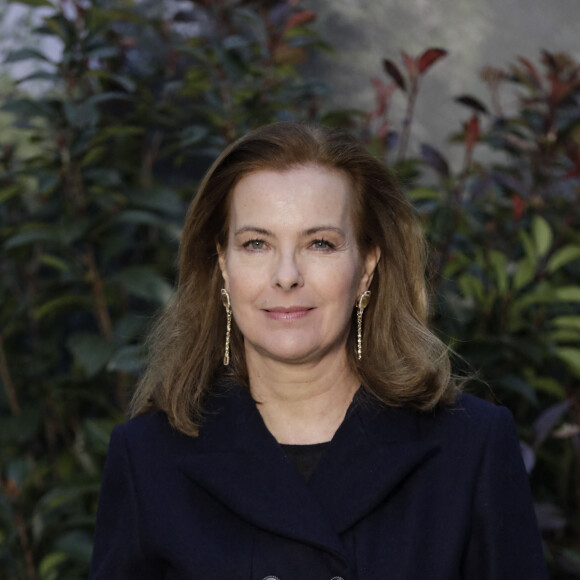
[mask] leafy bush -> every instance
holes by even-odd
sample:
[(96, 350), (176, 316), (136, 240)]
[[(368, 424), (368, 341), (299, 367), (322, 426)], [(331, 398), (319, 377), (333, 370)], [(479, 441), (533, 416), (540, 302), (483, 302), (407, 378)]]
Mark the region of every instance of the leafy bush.
[[(580, 217), (579, 66), (564, 55), (544, 54), (542, 70), (523, 58), (506, 71), (488, 68), (484, 74), (490, 86), (489, 107), (473, 96), (463, 95), (457, 100), (470, 114), (453, 140), (465, 151), (462, 167), (454, 172), (444, 154), (423, 143), (411, 156), (413, 112), (422, 77), (446, 52), (433, 48), (416, 59), (404, 54), (404, 73), (393, 60), (384, 61), (388, 82), (374, 78), (378, 106), (370, 113), (320, 110), (325, 87), (300, 75), (298, 67), (310, 51), (326, 48), (308, 26), (316, 15), (299, 7), (300, 2), (235, 0), (164, 3), (106, 0), (96, 3), (19, 0), (32, 7), (39, 21), (33, 39), (49, 37), (63, 48), (57, 58), (39, 51), (39, 42), (11, 53), (8, 62), (34, 61), (39, 70), (21, 81), (2, 108), (13, 116), (19, 140), (0, 143), (0, 242), (2, 249), (0, 280), (0, 443), (2, 451), (0, 510), (0, 576), (10, 579), (73, 579), (86, 577), (100, 476), (111, 426), (123, 419), (127, 399), (143, 361), (142, 336), (152, 317), (171, 294), (176, 250), (184, 211), (206, 167), (226, 144), (255, 126), (285, 118), (315, 119), (352, 128), (398, 172), (420, 215), (433, 248), (431, 271), (434, 325), (465, 362), (478, 371), (469, 387), (483, 397), (499, 399), (513, 410), (518, 423), (554, 578), (578, 577), (580, 460), (578, 382), (580, 375)], [(389, 102), (399, 92), (409, 104), (401, 132), (392, 131)], [(501, 106), (503, 91), (511, 84), (517, 86), (518, 106), (506, 113)], [(24, 89), (37, 81), (51, 87), (35, 96)]]
[(35, 97), (20, 89), (2, 105), (31, 136), (25, 152), (8, 142), (2, 143), (0, 186), (0, 241), (3, 253), (0, 277), (0, 346), (2, 481), (0, 512), (0, 577), (10, 579), (69, 579), (87, 577), (98, 487), (110, 429), (123, 418), (129, 392), (143, 363), (142, 337), (154, 313), (171, 295), (177, 241), (186, 207), (205, 168), (226, 144), (253, 127), (281, 118), (306, 117), (321, 88), (297, 75), (296, 66), (319, 40), (307, 27), (314, 14), (280, 3), (267, 10), (246, 1), (183, 3), (134, 3), (127, 1), (53, 3), (47, 0), (19, 2), (43, 8), (43, 16), (33, 35), (55, 39), (62, 50), (57, 59), (31, 46), (10, 53), (7, 62), (36, 61), (40, 69), (20, 81), (21, 88), (42, 80), (51, 88)]
[[(431, 290), (435, 313), (433, 324), (457, 354), (460, 368), (464, 362), (475, 372), (467, 388), (486, 398), (504, 403), (512, 409), (520, 429), (523, 455), (529, 470), (553, 578), (580, 577), (580, 178), (580, 65), (564, 54), (542, 53), (542, 69), (521, 56), (507, 71), (488, 67), (481, 72), (489, 87), (489, 107), (472, 95), (461, 95), (455, 100), (470, 112), (463, 126), (451, 140), (463, 147), (464, 162), (456, 173), (445, 156), (428, 144), (419, 144), (417, 156), (408, 158), (406, 154), (420, 79), (446, 51), (431, 48), (417, 59), (403, 53), (404, 73), (393, 60), (385, 59), (384, 68), (390, 82), (374, 79), (377, 106), (367, 117), (362, 128), (371, 146), (399, 172), (419, 212), (431, 245)], [(408, 104), (401, 131), (393, 131), (389, 111), (390, 100), (396, 92), (403, 92)], [(506, 112), (501, 101), (509, 86), (516, 86), (516, 108)]]

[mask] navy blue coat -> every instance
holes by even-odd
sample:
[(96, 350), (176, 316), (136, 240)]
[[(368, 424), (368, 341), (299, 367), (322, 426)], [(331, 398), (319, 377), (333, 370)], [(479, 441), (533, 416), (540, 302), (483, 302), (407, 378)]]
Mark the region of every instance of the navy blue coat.
[(102, 487), (91, 574), (93, 580), (262, 580), (273, 577), (282, 580), (539, 580), (547, 578), (541, 544), (512, 417), (508, 410), (463, 394), (452, 408), (426, 414), (380, 406), (359, 392), (308, 483), (301, 477), (265, 426), (255, 404), (245, 389), (235, 387), (210, 401), (205, 421), (198, 438), (187, 437), (172, 429), (162, 412), (141, 416), (113, 430)]

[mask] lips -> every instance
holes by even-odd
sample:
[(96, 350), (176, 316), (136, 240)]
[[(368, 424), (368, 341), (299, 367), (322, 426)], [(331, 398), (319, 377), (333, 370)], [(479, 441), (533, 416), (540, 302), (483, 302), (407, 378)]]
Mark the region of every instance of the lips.
[(264, 310), (268, 317), (275, 320), (284, 321), (290, 321), (297, 320), (306, 316), (313, 310), (313, 308), (302, 306), (293, 306), (289, 307), (272, 307)]

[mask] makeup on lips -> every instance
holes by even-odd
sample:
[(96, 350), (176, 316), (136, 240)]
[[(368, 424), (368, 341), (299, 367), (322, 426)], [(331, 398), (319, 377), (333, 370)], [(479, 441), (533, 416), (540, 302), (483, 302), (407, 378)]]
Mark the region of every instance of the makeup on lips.
[(275, 307), (263, 310), (270, 319), (281, 321), (292, 321), (300, 319), (308, 315), (315, 308), (311, 308), (302, 306), (294, 306), (290, 307)]

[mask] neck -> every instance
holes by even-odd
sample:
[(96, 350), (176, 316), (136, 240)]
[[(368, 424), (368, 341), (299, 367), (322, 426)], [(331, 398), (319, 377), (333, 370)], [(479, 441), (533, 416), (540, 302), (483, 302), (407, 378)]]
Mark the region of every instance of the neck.
[(346, 355), (338, 357), (325, 357), (323, 360), (305, 365), (290, 365), (271, 360), (253, 356), (246, 351), (251, 394), (258, 403), (257, 407), (268, 429), (280, 444), (309, 444), (330, 441), (343, 420), (351, 401), (359, 386), (360, 382), (348, 366)]

